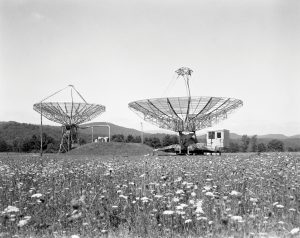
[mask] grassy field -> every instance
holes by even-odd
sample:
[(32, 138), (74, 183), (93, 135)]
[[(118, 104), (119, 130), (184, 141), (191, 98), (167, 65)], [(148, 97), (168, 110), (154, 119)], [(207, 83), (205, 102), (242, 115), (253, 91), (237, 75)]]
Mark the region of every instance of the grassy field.
[(163, 156), (142, 156), (136, 157), (108, 156), (46, 155), (41, 159), (37, 155), (21, 154), (0, 154), (0, 237), (160, 237), (300, 237), (300, 153), (267, 153), (262, 155), (250, 154), (225, 154), (221, 156)]

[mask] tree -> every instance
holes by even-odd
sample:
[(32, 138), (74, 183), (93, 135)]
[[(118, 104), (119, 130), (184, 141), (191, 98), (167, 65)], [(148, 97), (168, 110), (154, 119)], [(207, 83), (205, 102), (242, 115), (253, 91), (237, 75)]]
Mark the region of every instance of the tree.
[[(14, 151), (23, 152), (36, 152), (40, 151), (41, 145), (41, 141), (40, 136), (33, 135), (31, 138), (26, 138), (23, 140), (15, 140), (13, 141), (13, 145), (12, 147)], [(42, 136), (42, 145), (43, 151), (46, 151), (47, 153), (48, 145), (51, 144), (52, 144), (52, 148), (57, 148), (56, 151), (58, 150), (58, 146), (59, 142), (58, 142), (51, 137), (49, 136), (45, 133), (43, 133)]]
[(56, 145), (52, 143), (50, 143), (47, 145), (47, 149), (43, 152), (48, 153), (55, 153), (59, 150), (59, 146)]
[(161, 146), (161, 143), (159, 138), (155, 137), (153, 137), (152, 140), (152, 146), (153, 148), (157, 148)]
[(31, 138), (25, 138), (22, 144), (21, 151), (24, 152), (31, 152), (32, 148), (32, 143)]
[(131, 134), (127, 136), (126, 141), (128, 143), (133, 143), (134, 142), (134, 138)]
[(83, 145), (86, 144), (86, 140), (84, 138), (80, 137), (79, 140), (79, 145)]
[(242, 152), (246, 152), (248, 148), (250, 142), (250, 138), (246, 135), (243, 135), (241, 139), (241, 150)]
[(253, 152), (257, 151), (257, 135), (255, 135), (250, 138), (248, 147), (247, 151), (249, 152)]
[(171, 136), (169, 135), (165, 135), (162, 140), (162, 145), (163, 147), (168, 146), (172, 144)]
[(171, 138), (171, 144), (178, 144), (179, 142), (179, 140), (177, 135), (172, 135)]
[(22, 150), (23, 143), (23, 139), (19, 138), (17, 138), (13, 140), (12, 147), (12, 151), (15, 152), (21, 152)]
[(9, 147), (5, 140), (0, 139), (0, 152), (7, 152), (9, 149)]
[[(41, 146), (40, 143), (40, 137), (38, 137), (35, 135), (34, 134), (31, 138), (29, 144), (30, 142), (30, 152), (33, 151), (39, 151)], [(44, 132), (42, 136), (43, 140), (43, 149), (46, 149), (47, 143), (46, 138), (47, 136)]]
[(294, 148), (290, 146), (287, 148), (288, 153), (289, 152), (293, 152), (296, 151), (295, 148)]
[(176, 135), (165, 135), (162, 140), (161, 145), (163, 146), (167, 146), (175, 144), (176, 144), (180, 143), (178, 141), (178, 136)]
[(141, 136), (135, 136), (134, 141), (132, 142), (137, 143), (141, 143)]
[(268, 146), (267, 146), (269, 151), (284, 151), (284, 143), (281, 141), (277, 139), (275, 139), (271, 140), (268, 144)]
[(151, 147), (156, 148), (160, 147), (161, 145), (160, 139), (156, 137), (146, 137), (144, 143), (145, 144)]
[(111, 139), (112, 141), (117, 142), (125, 142), (124, 135), (120, 134), (115, 134), (117, 135), (113, 135)]
[(257, 146), (257, 151), (260, 152), (265, 152), (267, 149), (264, 143), (259, 143)]
[(230, 142), (228, 150), (230, 153), (234, 153), (239, 152), (239, 144), (234, 142)]

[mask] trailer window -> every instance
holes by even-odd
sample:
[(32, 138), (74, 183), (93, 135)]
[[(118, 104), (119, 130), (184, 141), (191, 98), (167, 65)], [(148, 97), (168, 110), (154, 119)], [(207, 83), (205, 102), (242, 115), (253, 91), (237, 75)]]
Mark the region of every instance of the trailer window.
[(221, 138), (221, 132), (218, 132), (217, 134), (217, 138)]
[(211, 139), (215, 139), (215, 132), (208, 132), (208, 138)]

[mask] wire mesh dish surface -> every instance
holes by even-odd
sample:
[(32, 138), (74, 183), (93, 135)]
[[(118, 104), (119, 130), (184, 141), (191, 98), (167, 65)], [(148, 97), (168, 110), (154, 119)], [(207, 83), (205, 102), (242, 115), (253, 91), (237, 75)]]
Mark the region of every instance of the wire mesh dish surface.
[(40, 103), (33, 104), (33, 109), (48, 119), (63, 125), (78, 125), (89, 121), (93, 119), (105, 111), (105, 106), (98, 104), (81, 103), (71, 102), (44, 102)]
[(211, 126), (219, 121), (227, 118), (227, 115), (243, 105), (242, 101), (234, 98), (216, 97), (168, 97), (164, 98), (157, 98), (140, 100), (129, 103), (129, 108), (132, 110), (145, 120), (161, 128), (176, 131), (197, 131)]

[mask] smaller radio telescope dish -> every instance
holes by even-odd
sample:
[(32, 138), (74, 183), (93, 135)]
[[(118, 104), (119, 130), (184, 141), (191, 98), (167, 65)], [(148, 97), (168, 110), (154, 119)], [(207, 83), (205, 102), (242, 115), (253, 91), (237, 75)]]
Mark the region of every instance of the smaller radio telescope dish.
[(129, 108), (145, 120), (161, 128), (173, 131), (179, 133), (180, 146), (184, 149), (189, 145), (184, 145), (184, 141), (187, 137), (184, 133), (189, 135), (189, 138), (193, 138), (195, 144), (197, 141), (195, 132), (202, 129), (209, 127), (227, 118), (227, 115), (231, 113), (243, 105), (242, 100), (232, 98), (204, 96), (191, 96), (189, 82), (190, 77), (193, 71), (185, 66), (175, 71), (179, 77), (185, 80), (188, 95), (185, 97), (174, 97), (156, 98), (140, 100), (129, 103)]
[[(70, 150), (74, 145), (78, 144), (78, 129), (80, 124), (90, 121), (104, 112), (105, 112), (105, 106), (98, 104), (93, 104), (87, 103), (85, 99), (81, 95), (75, 88), (73, 85), (68, 85), (67, 87), (55, 93), (44, 99), (40, 102), (33, 105), (33, 109), (49, 120), (57, 123), (61, 124), (62, 128), (62, 135), (59, 152), (66, 152)], [(47, 100), (61, 92), (66, 90), (70, 89), (71, 100), (67, 102), (50, 102)], [(80, 102), (74, 102), (73, 99), (74, 93), (76, 93), (82, 101)]]

